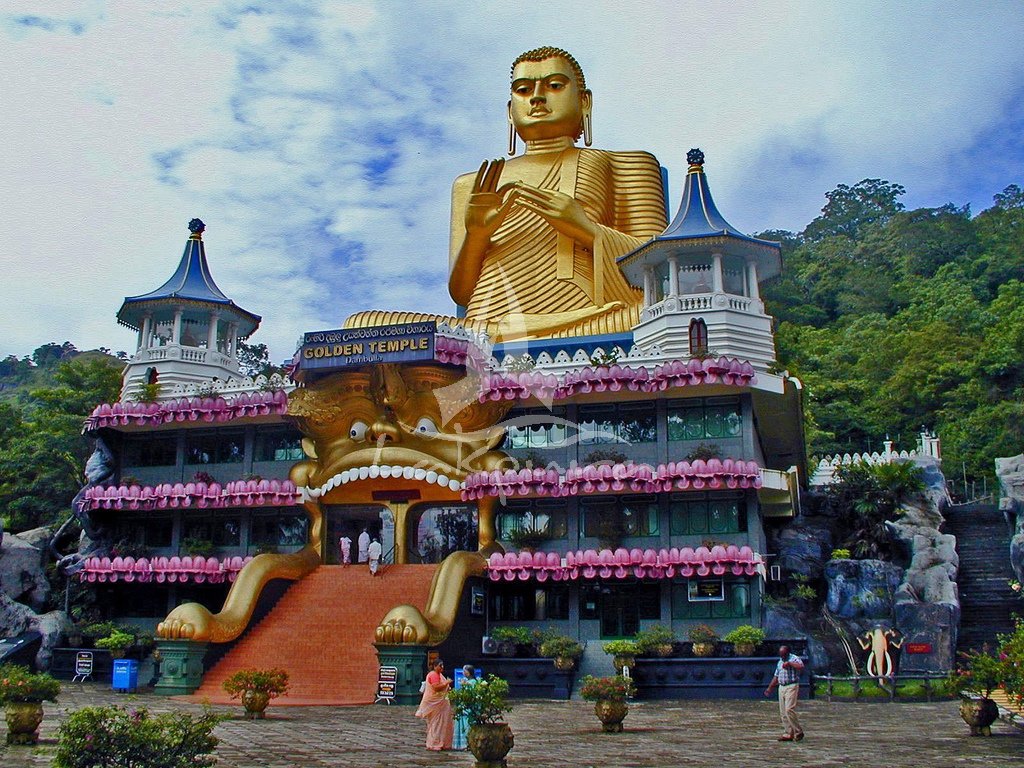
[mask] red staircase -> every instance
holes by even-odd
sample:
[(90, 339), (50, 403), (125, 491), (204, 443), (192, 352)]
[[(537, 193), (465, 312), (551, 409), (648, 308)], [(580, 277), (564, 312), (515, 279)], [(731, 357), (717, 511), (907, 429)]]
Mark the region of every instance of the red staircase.
[(371, 577), (366, 565), (321, 566), (289, 589), (270, 613), (248, 630), (236, 644), (204, 677), (200, 688), (187, 700), (226, 703), (231, 701), (221, 687), (224, 680), (235, 671), (249, 667), (285, 669), (289, 675), (289, 694), (274, 700), (274, 705), (348, 705), (373, 703), (375, 697), (378, 666), (375, 648), (372, 644), (375, 629), (388, 610), (399, 604), (408, 603), (422, 609), (426, 603), (436, 565), (389, 565), (376, 577)]

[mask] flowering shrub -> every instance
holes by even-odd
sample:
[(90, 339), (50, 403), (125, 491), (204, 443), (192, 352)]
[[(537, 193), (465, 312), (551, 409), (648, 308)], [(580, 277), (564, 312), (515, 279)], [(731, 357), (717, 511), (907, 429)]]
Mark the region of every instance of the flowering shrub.
[(542, 657), (559, 658), (567, 658), (578, 659), (583, 655), (584, 649), (583, 645), (573, 638), (565, 636), (553, 636), (545, 640), (540, 646), (539, 651)]
[(509, 685), (507, 681), (494, 675), (488, 675), (486, 679), (482, 679), (477, 683), (463, 686), (457, 690), (451, 691), (447, 694), (456, 717), (466, 717), (470, 725), (499, 722), (503, 713), (513, 709), (508, 703)]
[(595, 677), (589, 675), (583, 678), (579, 694), (587, 701), (624, 701), (628, 697), (635, 695), (636, 691), (633, 679), (619, 675), (606, 677)]
[(8, 703), (25, 702), (40, 703), (44, 701), (56, 701), (60, 688), (59, 682), (50, 675), (45, 673), (34, 674), (26, 667), (18, 665), (9, 664), (0, 666), (0, 703)]
[(270, 698), (274, 698), (287, 692), (289, 676), (286, 671), (278, 668), (263, 670), (249, 668), (237, 671), (226, 679), (223, 683), (224, 690), (231, 695), (231, 698), (237, 698), (247, 691), (251, 691), (268, 694)]
[(733, 643), (758, 645), (765, 641), (766, 635), (765, 630), (749, 625), (740, 625), (725, 635), (723, 639), (727, 642)]
[(998, 639), (999, 646), (995, 652), (984, 651), (962, 654), (963, 661), (951, 675), (949, 683), (953, 692), (965, 692), (988, 698), (996, 688), (1003, 688), (1009, 698), (1013, 700), (1020, 706), (1024, 701), (1024, 619), (1016, 618), (1014, 632), (1007, 634), (999, 634)]
[(201, 715), (176, 712), (152, 715), (144, 707), (131, 711), (119, 706), (102, 707), (86, 707), (72, 713), (58, 728), (58, 747), (53, 763), (53, 768), (209, 768), (217, 762), (213, 754), (218, 742), (211, 732), (223, 718), (207, 710)]
[(615, 656), (636, 656), (639, 652), (637, 645), (633, 640), (613, 640), (603, 644), (603, 649), (605, 653)]

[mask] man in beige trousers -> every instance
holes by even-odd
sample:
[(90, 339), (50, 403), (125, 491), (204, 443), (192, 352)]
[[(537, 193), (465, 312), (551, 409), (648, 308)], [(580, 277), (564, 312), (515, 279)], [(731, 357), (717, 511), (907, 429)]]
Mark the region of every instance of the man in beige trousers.
[(788, 646), (782, 645), (779, 649), (779, 658), (773, 678), (764, 692), (765, 697), (770, 696), (773, 690), (778, 687), (778, 694), (780, 713), (785, 732), (782, 736), (778, 737), (778, 741), (801, 741), (804, 737), (804, 732), (800, 725), (796, 711), (796, 707), (799, 694), (800, 675), (804, 667), (802, 660), (796, 655), (791, 653)]

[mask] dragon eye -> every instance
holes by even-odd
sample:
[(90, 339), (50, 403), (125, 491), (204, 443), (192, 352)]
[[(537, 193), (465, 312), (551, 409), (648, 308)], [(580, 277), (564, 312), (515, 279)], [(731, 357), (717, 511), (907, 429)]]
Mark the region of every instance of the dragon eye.
[(429, 417), (422, 417), (417, 423), (415, 429), (416, 432), (424, 434), (438, 434), (438, 429), (434, 422)]
[(369, 426), (364, 422), (356, 420), (351, 426), (350, 431), (350, 438), (355, 441), (360, 441), (364, 440)]

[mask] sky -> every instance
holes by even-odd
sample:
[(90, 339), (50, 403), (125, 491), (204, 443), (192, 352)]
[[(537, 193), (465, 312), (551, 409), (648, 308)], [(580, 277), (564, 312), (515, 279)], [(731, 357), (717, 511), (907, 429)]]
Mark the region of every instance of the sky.
[(170, 277), (182, 255), (191, 217), (202, 218), (209, 265), (220, 288), (240, 306), (264, 317), (251, 342), (268, 344), (273, 362), (290, 357), (302, 332), (339, 327), (350, 313), (373, 308), (452, 313), (446, 286), (451, 181), (505, 151), (509, 67), (518, 53), (544, 44), (569, 49), (581, 63), (594, 96), (594, 147), (615, 150), (648, 149), (668, 168), (671, 211), (677, 208), (689, 147), (701, 147), (714, 201), (740, 231), (803, 230), (836, 186), (876, 177), (905, 185), (907, 208), (968, 204), (978, 214), (1009, 184), (1024, 184), (1024, 9), (1020, 2), (690, 2), (529, 2), (365, 2), (261, 0), (215, 2), (7, 0), (0, 4), (0, 237), (5, 268), (0, 283), (0, 356), (24, 356), (48, 341), (134, 352), (136, 336), (114, 320), (124, 297), (150, 292)]

